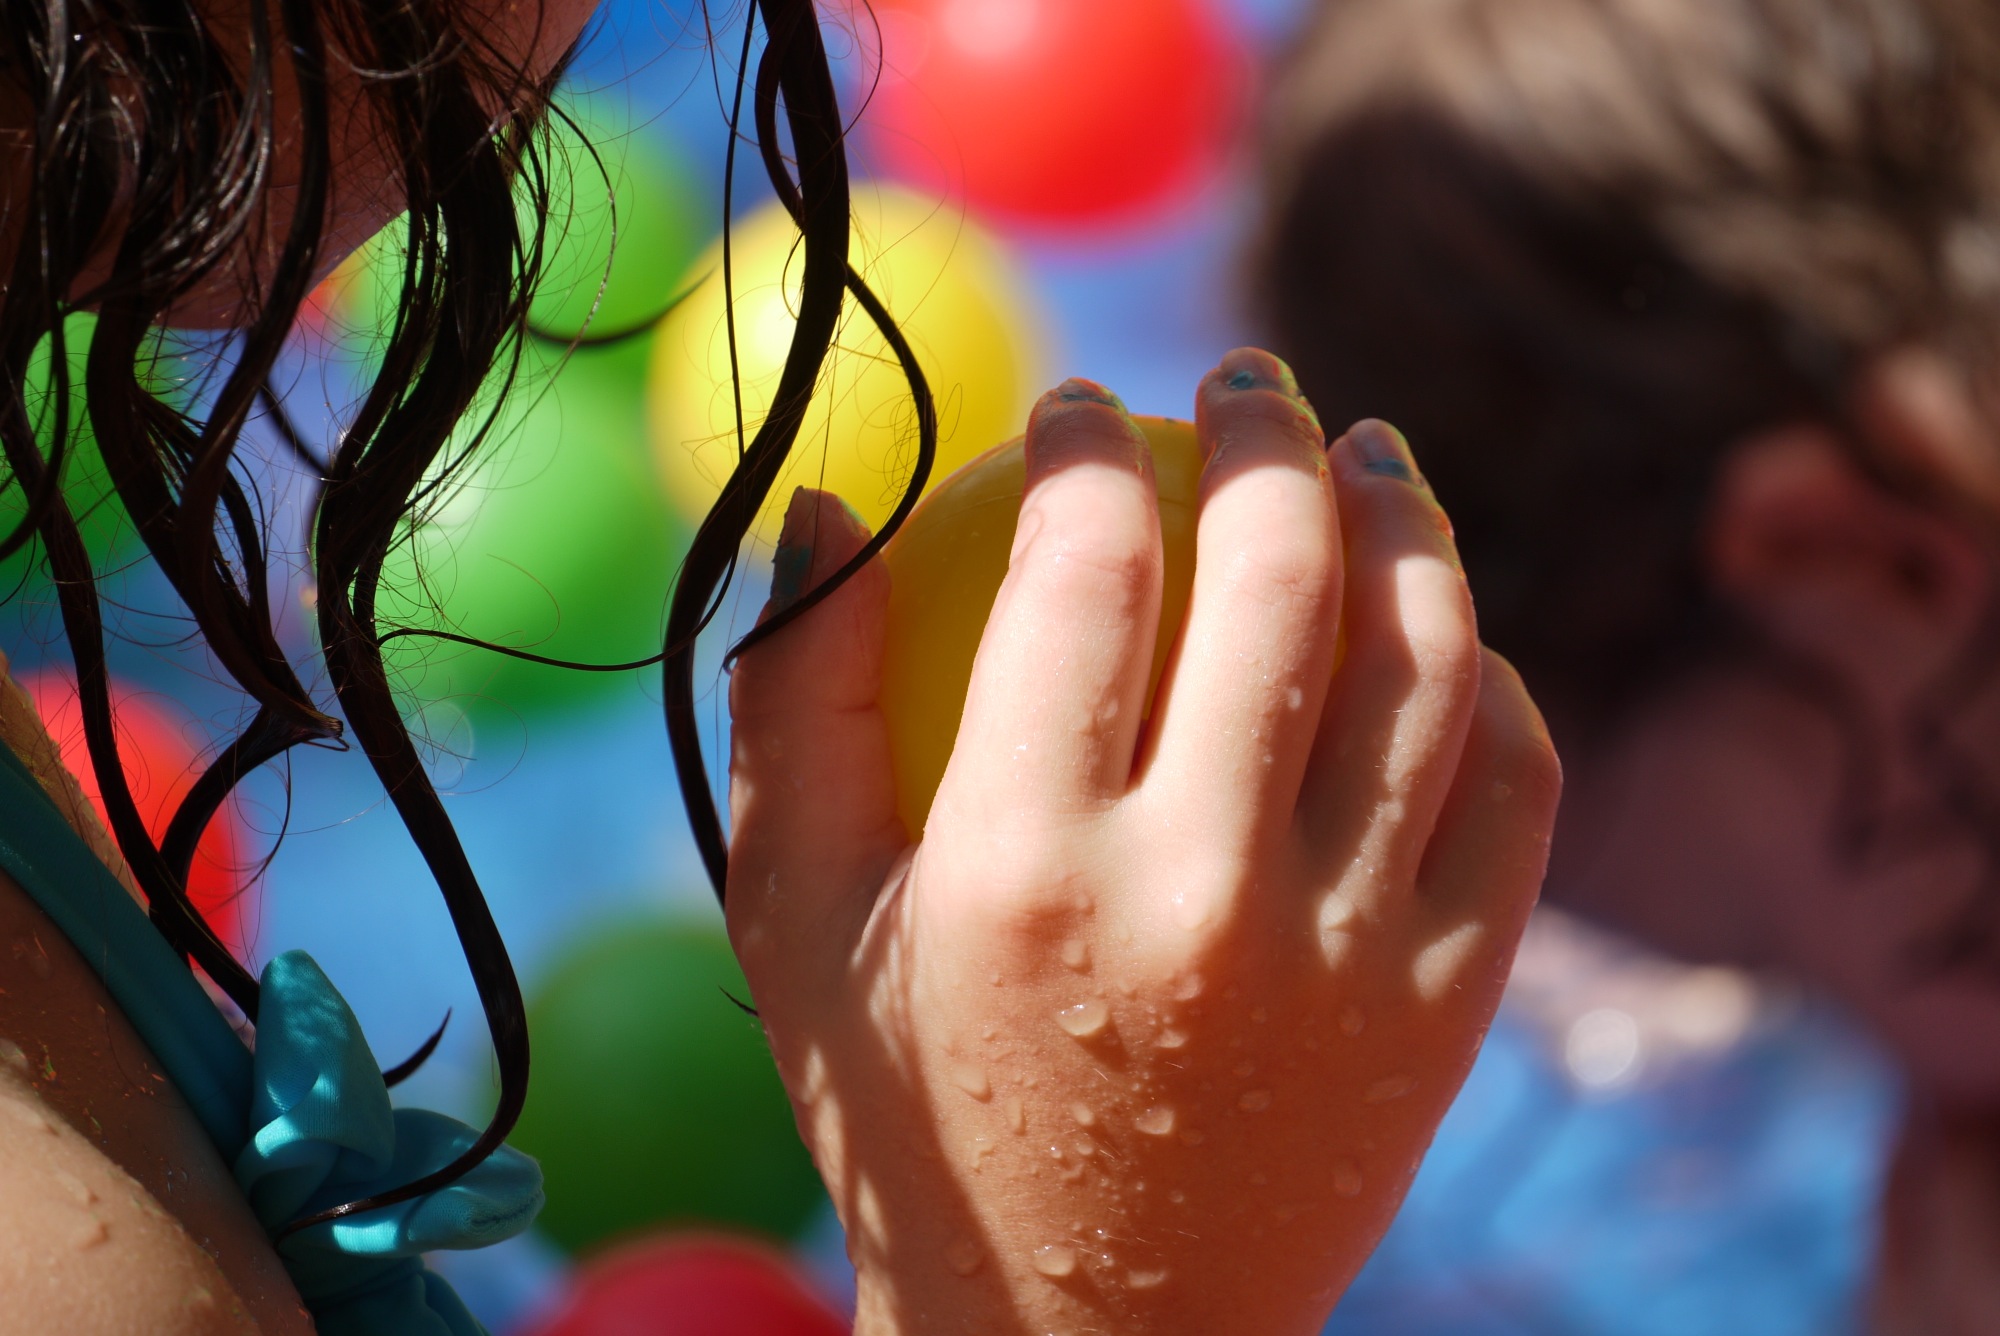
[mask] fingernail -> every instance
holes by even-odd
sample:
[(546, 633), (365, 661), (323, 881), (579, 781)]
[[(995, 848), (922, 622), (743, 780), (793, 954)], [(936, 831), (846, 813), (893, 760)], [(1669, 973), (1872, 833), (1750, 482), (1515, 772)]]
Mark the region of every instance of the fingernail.
[(1056, 390), (1057, 397), (1064, 402), (1095, 402), (1123, 411), (1126, 407), (1119, 398), (1103, 385), (1089, 379), (1072, 377), (1064, 381)]
[(1288, 365), (1281, 359), (1263, 350), (1246, 348), (1232, 351), (1223, 358), (1218, 368), (1223, 374), (1223, 383), (1231, 390), (1274, 389), (1292, 398), (1301, 397), (1296, 379)]
[(773, 559), (770, 604), (773, 611), (780, 610), (796, 601), (804, 592), (811, 573), (818, 507), (818, 494), (813, 488), (797, 487), (789, 501)]
[(1377, 419), (1365, 419), (1350, 428), (1345, 438), (1351, 450), (1364, 471), (1413, 484), (1421, 483), (1421, 479), (1406, 440), (1397, 429)]

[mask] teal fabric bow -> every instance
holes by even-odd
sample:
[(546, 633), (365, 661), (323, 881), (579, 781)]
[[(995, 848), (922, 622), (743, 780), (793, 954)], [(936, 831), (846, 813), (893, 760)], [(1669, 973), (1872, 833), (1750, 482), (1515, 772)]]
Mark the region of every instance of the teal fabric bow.
[[(0, 744), (0, 866), (37, 902), (95, 969), (220, 1151), (268, 1231), (302, 1216), (404, 1184), (451, 1162), (477, 1138), (472, 1128), (434, 1112), (392, 1108), (386, 1086), (353, 1013), (318, 966), (301, 951), (280, 955), (263, 972), (254, 1057), (138, 906), (69, 826), (13, 751)], [(517, 1234), (529, 1225), (543, 1203), (540, 1170), (532, 1159), (505, 1147), (461, 1180), (418, 1199), (320, 1225), (286, 1237), (277, 1247), (322, 1336), (486, 1336), (447, 1283), (425, 1269), (419, 1254), (429, 1250), (477, 1248)]]
[[(475, 1141), (475, 1129), (432, 1111), (392, 1108), (381, 1072), (351, 1009), (309, 955), (293, 950), (271, 960), (262, 974), (247, 1145), (235, 1159), (234, 1173), (259, 1219), (271, 1232), (302, 1216), (408, 1183), (451, 1162)], [(431, 1250), (478, 1248), (525, 1230), (543, 1205), (541, 1175), (535, 1160), (504, 1146), (472, 1171), (446, 1187), (410, 1201), (312, 1226), (283, 1238), (278, 1248), (322, 1336), (480, 1336), (481, 1329), (447, 1285), (423, 1268), (419, 1255)]]

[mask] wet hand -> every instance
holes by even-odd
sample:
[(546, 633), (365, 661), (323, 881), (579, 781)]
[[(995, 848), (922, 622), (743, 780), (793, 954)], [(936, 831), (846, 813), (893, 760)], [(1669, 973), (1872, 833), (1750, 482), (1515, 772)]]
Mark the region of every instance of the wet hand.
[[(1144, 697), (1160, 601), (1161, 544), (1148, 450), (1124, 410), (1097, 386), (1072, 380), (1037, 405), (1027, 435), (1028, 482), (1009, 570), (982, 641), (954, 754), (923, 833), (902, 829), (878, 693), (888, 575), (877, 561), (794, 626), (744, 656), (735, 673), (729, 926), (802, 1127), (845, 1224), (860, 1286), (857, 1332), (1313, 1333), (1388, 1224), (1486, 1029), (1543, 868), (1560, 778), (1544, 728), (1511, 668), (1481, 649), (1447, 522), (1394, 431), (1366, 422), (1329, 447), (1282, 362), (1241, 349), (1201, 382), (1197, 416), (1204, 466), (1193, 599), (1148, 720)], [(786, 522), (792, 590), (827, 577), (866, 540), (859, 522), (832, 497), (801, 491)]]

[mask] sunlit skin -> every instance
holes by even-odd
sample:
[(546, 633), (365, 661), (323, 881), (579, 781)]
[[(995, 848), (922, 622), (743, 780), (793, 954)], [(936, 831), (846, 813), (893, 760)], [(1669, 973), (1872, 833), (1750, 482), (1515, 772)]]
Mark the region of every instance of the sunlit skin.
[[(1446, 521), (1391, 432), (1370, 427), (1328, 448), (1280, 362), (1246, 349), (1198, 387), (1199, 428), (1208, 449), (1191, 616), (1145, 736), (1137, 725), (1159, 594), (1157, 523), (1144, 452), (1123, 412), (1080, 381), (1043, 400), (1029, 429), (1029, 486), (1011, 570), (982, 649), (957, 750), (921, 846), (899, 824), (873, 681), (887, 578), (878, 564), (742, 663), (735, 676), (731, 928), (801, 1121), (853, 1240), (863, 1332), (1312, 1332), (1381, 1233), (1476, 1050), (1540, 879), (1560, 779), (1546, 734), (1511, 669), (1480, 650)], [(35, 1330), (130, 1331), (177, 1303), (190, 1333), (242, 1332), (236, 1299), (266, 1334), (307, 1329), (280, 1278), (259, 1292), (237, 1276), (272, 1276), (270, 1250), (252, 1236), (218, 1239), (214, 1266), (236, 1285), (213, 1309), (184, 1303), (205, 1260), (187, 1235), (131, 1228), (81, 1251), (74, 1285), (51, 1292)], [(336, 187), (324, 268), (396, 208), (350, 72), (334, 76)], [(243, 1205), (220, 1163), (180, 1157), (185, 1116), (129, 1150), (74, 1137), (87, 1185), (143, 1162), (185, 1164), (187, 1200)], [(467, 7), (502, 52), (552, 60), (589, 14), (586, 2)], [(246, 251), (172, 313), (189, 326), (240, 322), (269, 271), (266, 256)], [(81, 1041), (64, 1058), (63, 1079), (88, 1098), (128, 1101), (137, 1066)], [(814, 579), (837, 567), (865, 538), (834, 499), (807, 494), (799, 521), (816, 530)], [(6, 1230), (49, 1235), (76, 1205), (50, 1190), (0, 1199)], [(70, 1123), (70, 1109), (29, 1089), (6, 1097)], [(32, 1016), (0, 1010), (0, 1032), (35, 1038)], [(78, 960), (60, 960), (50, 976), (96, 987)], [(0, 884), (27, 932), (38, 911)], [(1346, 660), (1333, 674), (1335, 625), (1346, 627)], [(87, 1018), (103, 1005), (100, 990), (70, 1007)], [(242, 13), (216, 0), (219, 26)]]
[[(955, 752), (920, 845), (900, 825), (876, 685), (888, 576), (875, 564), (799, 623), (744, 657), (735, 673), (730, 928), (800, 1119), (850, 1236), (865, 1336), (896, 1332), (1312, 1333), (1387, 1225), (1485, 1030), (1542, 871), (1560, 778), (1545, 732), (1511, 669), (1480, 649), (1447, 524), (1391, 432), (1371, 423), (1328, 448), (1277, 359), (1240, 349), (1199, 386), (1198, 427), (1206, 450), (1193, 601), (1150, 726), (1139, 730), (1161, 578), (1157, 517), (1147, 456), (1131, 422), (1096, 386), (1074, 380), (1041, 400), (1028, 427), (1028, 485), (1009, 572), (984, 636)], [(788, 520), (791, 538), (814, 533), (813, 579), (839, 567), (866, 536), (835, 498), (802, 491)], [(1345, 620), (1347, 655), (1333, 674), (1335, 626)]]

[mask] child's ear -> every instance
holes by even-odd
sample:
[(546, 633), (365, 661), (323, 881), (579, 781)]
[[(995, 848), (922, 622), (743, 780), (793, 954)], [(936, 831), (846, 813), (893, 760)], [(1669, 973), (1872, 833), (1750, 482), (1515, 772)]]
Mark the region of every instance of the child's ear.
[(1782, 648), (1861, 676), (1861, 681), (1901, 693), (1922, 684), (1964, 646), (1993, 594), (1993, 568), (1985, 546), (1965, 521), (1890, 492), (1864, 475), (1828, 429), (1803, 423), (1750, 438), (1735, 448), (1718, 475), (1708, 514), (1705, 555), (1710, 584), (1756, 631)]
[(1983, 404), (1960, 365), (1924, 345), (1909, 345), (1876, 357), (1857, 378), (1850, 404), (1858, 423), (1874, 442), (1972, 508), (2000, 517), (2000, 431), (1996, 431), (1991, 403)]

